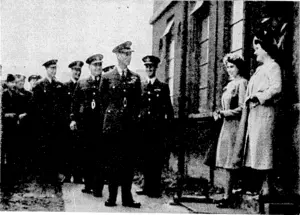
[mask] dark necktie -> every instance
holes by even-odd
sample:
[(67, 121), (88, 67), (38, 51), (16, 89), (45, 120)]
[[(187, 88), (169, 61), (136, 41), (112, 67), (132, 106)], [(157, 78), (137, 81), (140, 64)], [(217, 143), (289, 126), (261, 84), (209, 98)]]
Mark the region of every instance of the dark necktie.
[(122, 79), (125, 79), (126, 75), (125, 77), (125, 70), (122, 70)]

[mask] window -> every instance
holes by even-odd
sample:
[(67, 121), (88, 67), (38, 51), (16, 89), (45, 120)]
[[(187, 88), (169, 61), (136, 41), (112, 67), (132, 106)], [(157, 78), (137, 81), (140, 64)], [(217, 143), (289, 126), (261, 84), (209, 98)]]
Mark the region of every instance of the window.
[(197, 73), (198, 81), (198, 91), (199, 89), (198, 96), (198, 113), (202, 113), (207, 112), (207, 108), (208, 84), (208, 77), (209, 45), (209, 17), (206, 12), (206, 16), (203, 16), (203, 13), (199, 13), (195, 12), (194, 15), (194, 41), (195, 59), (196, 57), (195, 66), (195, 72)]
[(167, 26), (164, 33), (162, 37), (166, 36), (166, 49), (167, 59), (166, 64), (167, 72), (166, 77), (167, 75), (166, 82), (168, 83), (170, 91), (170, 95), (172, 103), (174, 103), (174, 79), (175, 59), (175, 44), (174, 35), (172, 31), (173, 30), (174, 22), (173, 16), (172, 18), (168, 19)]
[(168, 56), (167, 63), (168, 64), (167, 66), (168, 70), (167, 79), (169, 86), (170, 91), (170, 95), (172, 103), (173, 103), (174, 97), (174, 69), (175, 51), (175, 42), (173, 37), (171, 37), (169, 41), (168, 53), (167, 56)]
[(237, 52), (241, 54), (242, 56), (243, 52), (243, 44), (244, 20), (244, 1), (242, 0), (236, 0), (232, 1), (232, 5), (233, 3), (232, 11), (230, 27), (231, 35), (231, 47), (230, 51), (233, 52)]
[(209, 63), (209, 55), (210, 37), (211, 37), (209, 28), (210, 24), (210, 10), (211, 2), (207, 1), (189, 1), (189, 16), (190, 24), (188, 28), (189, 32), (188, 57), (188, 64), (187, 77), (188, 81), (187, 85), (188, 106), (189, 117), (205, 117), (209, 111), (208, 109), (210, 100), (208, 99), (209, 93), (209, 81), (208, 79), (209, 75), (209, 71), (208, 67)]
[(200, 38), (198, 46), (200, 56), (199, 57), (200, 61), (199, 68), (200, 76), (199, 97), (199, 112), (206, 112), (207, 108), (206, 109), (207, 105), (208, 81), (208, 63), (209, 57), (208, 59), (209, 47), (209, 22), (208, 15), (207, 17), (203, 19), (200, 28), (199, 36), (201, 36), (197, 38)]

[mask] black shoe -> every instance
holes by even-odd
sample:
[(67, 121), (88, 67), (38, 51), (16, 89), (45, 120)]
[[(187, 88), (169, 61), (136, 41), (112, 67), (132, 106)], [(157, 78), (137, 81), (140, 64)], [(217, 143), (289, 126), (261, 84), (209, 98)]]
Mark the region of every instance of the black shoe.
[(147, 195), (147, 192), (141, 189), (142, 190), (137, 190), (136, 193), (138, 195)]
[(89, 189), (85, 188), (81, 190), (83, 192), (81, 193), (92, 194), (93, 193), (92, 189)]
[(99, 198), (103, 197), (102, 192), (95, 192), (94, 190), (93, 195), (93, 196)]
[(115, 202), (108, 200), (106, 201), (105, 202), (105, 206), (110, 207), (118, 206), (117, 205)]
[(229, 198), (223, 199), (225, 198), (221, 199), (222, 200), (218, 201), (217, 207), (220, 208), (231, 208), (232, 207), (232, 203), (230, 199)]
[(139, 208), (141, 207), (141, 203), (133, 201), (132, 202), (128, 202), (127, 204), (127, 202), (122, 204), (124, 207)]

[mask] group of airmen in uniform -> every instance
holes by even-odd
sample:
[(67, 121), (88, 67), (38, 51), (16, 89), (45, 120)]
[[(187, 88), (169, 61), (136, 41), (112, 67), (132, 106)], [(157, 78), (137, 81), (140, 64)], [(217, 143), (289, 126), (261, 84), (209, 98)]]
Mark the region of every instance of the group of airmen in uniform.
[[(5, 88), (2, 93), (3, 140), (1, 153), (2, 175), (16, 175), (23, 171), (33, 172), (41, 183), (50, 183), (59, 189), (61, 182), (85, 183), (82, 191), (100, 198), (106, 180), (108, 184), (109, 196), (104, 206), (112, 207), (116, 205), (118, 186), (121, 186), (122, 206), (138, 208), (142, 205), (133, 200), (131, 189), (135, 166), (141, 166), (144, 177), (144, 185), (142, 190), (138, 190), (137, 194), (153, 197), (161, 197), (161, 177), (166, 151), (165, 138), (166, 130), (171, 124), (174, 117), (168, 84), (163, 83), (156, 78), (156, 71), (160, 61), (158, 57), (151, 55), (146, 56), (142, 59), (148, 77), (146, 81), (141, 82), (140, 76), (129, 69), (132, 53), (131, 42), (127, 41), (115, 47), (112, 51), (117, 56), (117, 64), (102, 69), (103, 55), (97, 54), (90, 57), (86, 60), (90, 71), (90, 77), (79, 81), (84, 61), (75, 61), (69, 64), (72, 75), (70, 82), (62, 83), (56, 80), (57, 59), (48, 61), (43, 64), (46, 70), (46, 77), (31, 76), (28, 80), (33, 85), (30, 92), (24, 89), (25, 76), (18, 77), (8, 74)], [(14, 131), (19, 130), (22, 135), (16, 136)], [(14, 87), (21, 79), (20, 87)], [(32, 142), (27, 142), (28, 138)], [(27, 169), (31, 166), (32, 170)]]

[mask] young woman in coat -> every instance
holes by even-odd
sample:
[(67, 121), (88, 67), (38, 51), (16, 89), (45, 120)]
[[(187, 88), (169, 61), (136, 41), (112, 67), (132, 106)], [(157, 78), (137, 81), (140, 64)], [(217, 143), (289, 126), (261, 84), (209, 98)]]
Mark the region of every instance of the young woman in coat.
[(225, 188), (225, 192), (223, 198), (218, 203), (217, 207), (229, 207), (231, 204), (230, 197), (232, 193), (233, 183), (233, 175), (235, 167), (232, 162), (232, 159), (235, 152), (235, 146), (236, 134), (238, 129), (242, 111), (248, 82), (243, 76), (245, 72), (244, 65), (244, 61), (242, 57), (237, 54), (228, 54), (223, 58), (223, 62), (229, 75), (230, 81), (224, 89), (222, 96), (222, 109), (218, 111), (214, 112), (214, 119), (223, 118), (223, 123), (219, 137), (217, 146), (216, 157), (216, 167), (223, 168), (227, 170), (227, 177)]

